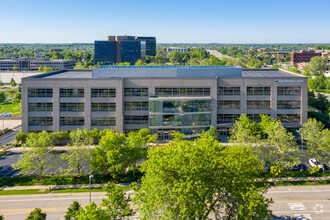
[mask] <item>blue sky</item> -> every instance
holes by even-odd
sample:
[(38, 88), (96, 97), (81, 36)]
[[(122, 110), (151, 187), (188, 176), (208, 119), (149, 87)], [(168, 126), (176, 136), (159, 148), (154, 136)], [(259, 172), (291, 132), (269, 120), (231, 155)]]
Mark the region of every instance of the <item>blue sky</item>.
[(330, 0), (324, 0), (181, 0), (51, 0), (0, 0), (0, 43), (91, 43), (95, 40), (106, 39), (106, 35), (125, 35), (156, 36), (158, 43), (330, 43)]

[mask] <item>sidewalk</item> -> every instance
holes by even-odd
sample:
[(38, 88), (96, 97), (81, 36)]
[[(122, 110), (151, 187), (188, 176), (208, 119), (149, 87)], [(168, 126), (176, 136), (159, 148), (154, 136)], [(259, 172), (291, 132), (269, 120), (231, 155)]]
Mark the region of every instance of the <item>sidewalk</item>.
[[(44, 185), (24, 186), (14, 186), (0, 187), (0, 191), (3, 190), (21, 190), (38, 189), (43, 190), (50, 189), (48, 190), (61, 189), (66, 189), (85, 188), (89, 188), (89, 184), (76, 184), (74, 185)], [(326, 176), (328, 177), (298, 177), (278, 178), (271, 178), (267, 179), (268, 182), (272, 182), (291, 181), (309, 181), (326, 180), (330, 180), (330, 176)], [(108, 184), (91, 184), (91, 188), (100, 188), (105, 186)], [(132, 183), (119, 183), (118, 186), (128, 186)], [(263, 179), (256, 179), (256, 181), (263, 181)]]

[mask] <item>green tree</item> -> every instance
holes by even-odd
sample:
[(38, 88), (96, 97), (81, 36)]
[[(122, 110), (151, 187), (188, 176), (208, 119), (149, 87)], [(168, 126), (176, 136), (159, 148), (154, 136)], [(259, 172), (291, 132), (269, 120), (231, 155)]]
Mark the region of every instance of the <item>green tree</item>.
[(0, 80), (0, 86), (4, 86), (4, 82), (3, 84), (2, 80)]
[(329, 164), (330, 144), (330, 130), (326, 129), (322, 129), (325, 127), (324, 126), (321, 122), (319, 122), (315, 119), (308, 119), (307, 123), (303, 124), (302, 128), (298, 130), (299, 135), (300, 133), (301, 138), (306, 145), (306, 149), (305, 154), (308, 158), (307, 159), (311, 158), (315, 158), (318, 163), (324, 163)]
[(17, 104), (21, 102), (21, 92), (18, 92), (14, 95), (13, 100), (14, 104)]
[(43, 67), (40, 65), (38, 69), (39, 72), (42, 72), (43, 71)]
[(231, 129), (230, 127), (230, 134), (231, 134), (230, 138), (230, 142), (238, 143), (243, 144), (253, 143), (259, 140), (260, 140), (260, 132), (258, 127), (256, 123), (250, 120), (246, 115), (242, 114), (235, 123)]
[(178, 51), (171, 51), (173, 52), (169, 52), (167, 55), (167, 58), (174, 64), (181, 64), (183, 62), (182, 58), (183, 58), (181, 53)]
[(210, 129), (206, 131), (203, 131), (202, 135), (208, 135), (212, 137), (216, 140), (219, 141), (220, 139), (220, 135), (219, 133), (214, 126), (210, 126)]
[(56, 164), (52, 162), (52, 157), (49, 156), (52, 154), (52, 140), (51, 135), (45, 131), (43, 131), (39, 133), (29, 133), (26, 142), (22, 147), (26, 150), (20, 157), (17, 163), (12, 165), (16, 169), (21, 169), (21, 172), (25, 174), (30, 174), (32, 171), (42, 177), (44, 171), (48, 169), (56, 166)]
[(308, 70), (313, 74), (311, 75), (316, 75), (316, 76), (324, 74), (326, 67), (328, 63), (328, 58), (324, 58), (321, 56), (317, 56), (312, 58), (311, 57), (310, 63), (309, 61), (310, 65), (308, 68)]
[(0, 103), (2, 103), (6, 100), (6, 96), (4, 92), (0, 92)]
[(142, 183), (141, 188), (135, 186), (135, 196), (133, 199), (134, 203), (138, 205), (138, 209), (141, 219), (163, 219), (209, 219), (210, 213), (214, 214), (216, 219), (267, 219), (271, 217), (271, 211), (267, 208), (271, 200), (265, 198), (263, 194), (266, 190), (265, 186), (256, 186), (254, 180), (258, 174), (258, 161), (251, 153), (250, 148), (237, 146), (223, 147), (211, 136), (205, 135), (193, 141), (180, 140), (169, 143), (168, 147), (162, 146), (148, 149), (148, 159), (142, 165), (142, 169), (145, 175), (142, 179)]
[(13, 71), (18, 71), (18, 67), (14, 66), (13, 69)]
[(278, 168), (276, 170), (279, 168), (283, 169), (296, 165), (300, 163), (299, 156), (299, 149), (296, 143), (295, 137), (289, 132), (284, 127), (280, 121), (273, 119), (269, 116), (265, 115), (261, 115), (261, 121), (259, 124), (261, 131), (265, 138), (261, 144), (261, 150), (263, 150), (263, 154), (262, 158), (264, 158), (272, 164), (272, 166), (277, 166)]
[(121, 186), (116, 186), (116, 185), (112, 183), (108, 183), (108, 187), (105, 187), (107, 199), (102, 199), (102, 204), (105, 208), (105, 210), (108, 215), (109, 219), (117, 220), (126, 219), (134, 215), (134, 211), (130, 208), (130, 204), (129, 204), (131, 200), (129, 194), (126, 198), (126, 196)]
[(65, 169), (63, 169), (63, 173), (70, 174), (75, 170), (77, 171), (77, 175), (80, 176), (82, 171), (82, 166), (89, 161), (90, 155), (90, 151), (89, 146), (93, 144), (93, 139), (90, 135), (88, 131), (86, 129), (84, 130), (77, 129), (70, 132), (70, 137), (71, 147), (66, 153), (62, 154), (61, 158), (62, 160), (67, 162), (69, 166)]
[(81, 208), (81, 206), (78, 201), (73, 201), (73, 202), (69, 208), (68, 208), (65, 216), (64, 217), (65, 220), (78, 220), (78, 215)]
[(43, 211), (39, 208), (35, 208), (34, 210), (30, 212), (30, 213), (26, 219), (27, 220), (46, 220), (46, 218), (47, 214), (45, 212), (41, 212)]
[(140, 59), (138, 59), (135, 64), (135, 66), (142, 66), (146, 65), (146, 63)]
[(15, 87), (17, 85), (14, 79), (12, 77), (10, 83), (12, 87)]
[(46, 72), (51, 72), (54, 70), (50, 67), (48, 67), (44, 66), (43, 68), (43, 72), (48, 73)]
[(77, 217), (78, 220), (95, 220), (93, 219), (102, 220), (109, 220), (108, 216), (105, 210), (104, 210), (100, 207), (97, 206), (94, 201), (88, 205), (84, 208), (80, 209), (79, 213)]

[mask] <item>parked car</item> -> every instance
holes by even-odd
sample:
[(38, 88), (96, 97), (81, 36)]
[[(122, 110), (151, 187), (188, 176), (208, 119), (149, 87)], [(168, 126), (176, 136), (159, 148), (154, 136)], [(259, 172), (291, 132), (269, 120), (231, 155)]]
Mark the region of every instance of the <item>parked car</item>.
[(301, 164), (288, 168), (289, 171), (307, 171), (308, 170), (307, 166), (303, 164)]
[(317, 166), (319, 168), (323, 170), (324, 170), (324, 168), (322, 164), (318, 162), (317, 162), (315, 158), (311, 158), (310, 160), (309, 158), (309, 164), (312, 168)]
[(0, 113), (0, 117), (11, 117), (13, 115), (10, 113), (2, 113), (1, 115)]

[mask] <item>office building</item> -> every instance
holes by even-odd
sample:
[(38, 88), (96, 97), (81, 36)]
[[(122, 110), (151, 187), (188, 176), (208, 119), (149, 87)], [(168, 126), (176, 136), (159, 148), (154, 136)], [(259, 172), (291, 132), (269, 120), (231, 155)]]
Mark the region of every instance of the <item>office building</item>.
[(72, 60), (67, 60), (61, 59), (51, 60), (48, 58), (8, 58), (6, 59), (1, 59), (0, 62), (0, 70), (7, 71), (36, 71), (38, 70), (40, 66), (45, 67), (50, 67), (55, 70), (72, 69), (74, 68), (74, 61)]
[(190, 51), (190, 48), (186, 48), (174, 47), (167, 47), (169, 48), (164, 48), (164, 52), (166, 53), (174, 51), (177, 51), (186, 53)]
[(148, 37), (126, 36), (108, 36), (106, 41), (95, 41), (94, 46), (95, 53), (94, 56), (95, 64), (100, 63), (107, 65), (111, 65), (115, 63), (121, 63), (128, 62), (131, 64), (133, 64), (139, 59), (145, 60), (147, 55), (152, 56), (156, 55), (156, 37)]
[(307, 78), (293, 73), (275, 69), (243, 69), (239, 67), (221, 66), (103, 66), (90, 71), (84, 70), (58, 71), (22, 78), (22, 132), (47, 130), (52, 131), (80, 129), (109, 128), (119, 132), (128, 132), (136, 129), (147, 128), (151, 129), (152, 133), (158, 134), (160, 139), (167, 139), (169, 133), (175, 130), (193, 136), (212, 126), (216, 127), (223, 135), (227, 134), (228, 130), (241, 114), (245, 114), (255, 121), (260, 121), (260, 114), (265, 114), (282, 121), (286, 128), (298, 128), (307, 121)]
[(311, 51), (306, 51), (302, 50), (299, 52), (291, 52), (291, 56), (290, 63), (293, 65), (299, 63), (306, 63), (310, 61), (312, 57), (319, 56), (323, 55), (319, 52)]

